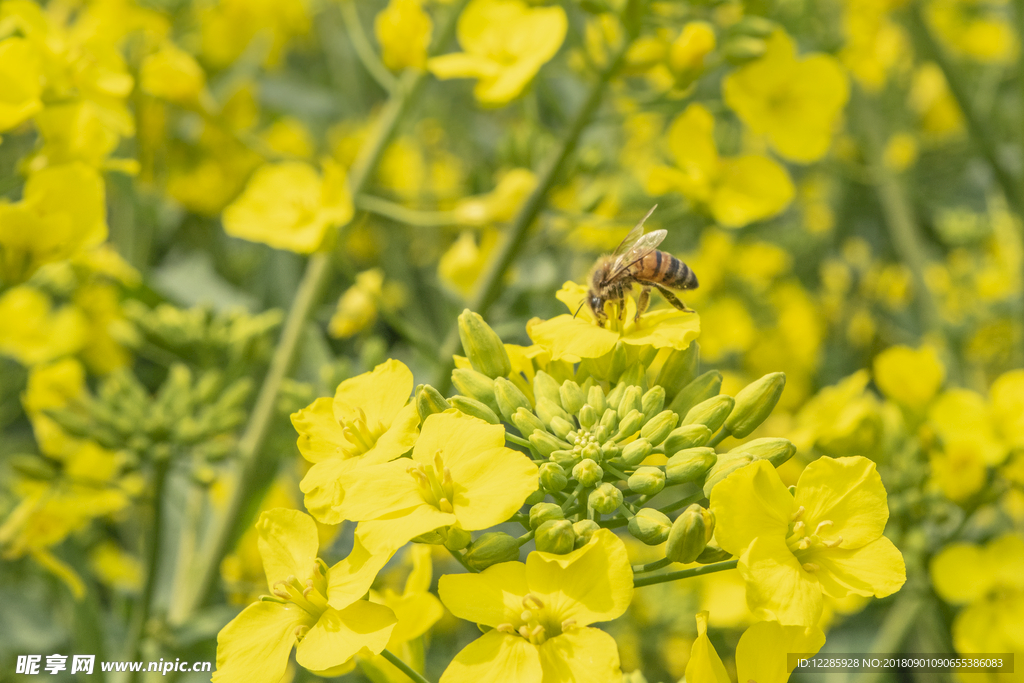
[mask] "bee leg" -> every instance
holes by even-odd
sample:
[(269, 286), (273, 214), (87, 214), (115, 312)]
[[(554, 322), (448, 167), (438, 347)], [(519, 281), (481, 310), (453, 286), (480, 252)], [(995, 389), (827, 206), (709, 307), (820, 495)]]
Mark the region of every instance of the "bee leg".
[(637, 322), (643, 313), (645, 312), (649, 305), (651, 286), (644, 285), (637, 301), (637, 310), (635, 315), (634, 322)]
[(665, 287), (654, 283), (652, 283), (660, 292), (666, 300), (678, 310), (686, 312), (695, 312), (688, 307), (682, 302), (669, 290)]

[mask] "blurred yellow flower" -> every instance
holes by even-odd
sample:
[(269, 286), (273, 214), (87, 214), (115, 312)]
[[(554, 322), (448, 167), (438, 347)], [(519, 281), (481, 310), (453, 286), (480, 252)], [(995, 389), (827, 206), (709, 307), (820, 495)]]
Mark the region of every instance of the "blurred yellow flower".
[(267, 128), (260, 133), (260, 138), (267, 146), (272, 151), (282, 155), (305, 159), (312, 157), (315, 151), (315, 143), (309, 131), (301, 121), (293, 117), (283, 117), (278, 119)]
[(1001, 11), (1008, 4), (1003, 0), (932, 0), (925, 5), (927, 18), (942, 41), (951, 49), (957, 53), (983, 63), (1006, 65), (1013, 62), (1019, 50), (1018, 38), (1010, 21)]
[(861, 85), (874, 93), (886, 84), (891, 72), (910, 61), (909, 39), (902, 27), (890, 17), (890, 12), (899, 0), (847, 0), (843, 5), (843, 25), (846, 42), (839, 54), (842, 62)]
[(873, 453), (881, 443), (883, 424), (880, 403), (875, 396), (865, 390), (871, 376), (867, 370), (860, 370), (833, 385), (824, 388), (796, 412), (795, 428), (789, 436), (800, 452), (816, 447), (830, 455), (837, 456)]
[(440, 280), (467, 297), (472, 292), (490, 256), (497, 244), (499, 233), (496, 229), (485, 229), (479, 233), (479, 239), (473, 231), (463, 231), (438, 261), (438, 273)]
[(389, 5), (376, 16), (374, 25), (377, 38), (382, 50), (381, 59), (388, 68), (397, 71), (407, 68), (423, 70), (426, 65), (433, 25), (429, 15), (422, 9), (422, 0), (390, 0)]
[(344, 292), (338, 302), (336, 310), (328, 324), (328, 333), (335, 338), (348, 338), (369, 327), (377, 320), (378, 308), (383, 291), (384, 273), (380, 268), (374, 268), (358, 274), (355, 283)]
[(331, 230), (345, 224), (351, 219), (354, 210), (344, 171), (336, 162), (324, 160), (322, 177), (310, 164), (302, 162), (284, 162), (266, 165), (256, 170), (242, 194), (224, 210), (223, 221), (225, 232), (232, 236), (269, 245), (276, 248), (302, 253), (311, 253), (321, 248), (332, 235)]
[(198, 106), (205, 89), (205, 74), (201, 67), (191, 55), (168, 41), (156, 52), (144, 58), (140, 67), (140, 88), (148, 94), (178, 104), (188, 106)]
[(907, 97), (909, 108), (916, 113), (922, 130), (933, 137), (940, 139), (947, 138), (961, 131), (963, 127), (963, 116), (955, 99), (949, 89), (941, 69), (935, 63), (925, 62), (913, 73), (910, 90)]
[(750, 154), (727, 158), (720, 157), (714, 139), (715, 118), (704, 106), (694, 103), (671, 123), (668, 135), (668, 145), (676, 163), (676, 167), (656, 166), (650, 169), (646, 181), (646, 190), (652, 194), (662, 194), (672, 191), (678, 191), (692, 201), (707, 206), (717, 223), (725, 227), (735, 228), (779, 214), (788, 206), (794, 195), (794, 187), (784, 167), (766, 156)]
[(990, 389), (990, 393), (993, 409), (993, 414), (999, 434), (1011, 447), (1018, 450), (1024, 448), (1024, 370), (1014, 370), (1005, 373), (995, 380)]
[(802, 163), (813, 162), (823, 157), (828, 150), (834, 130), (849, 96), (849, 88), (845, 74), (834, 57), (823, 54), (814, 54), (797, 59), (794, 41), (782, 30), (775, 32), (768, 40), (766, 53), (761, 58), (743, 66), (725, 77), (722, 86), (725, 101), (755, 134), (764, 134), (775, 151), (786, 159)]
[(905, 346), (892, 346), (875, 357), (873, 364), (874, 379), (883, 395), (900, 404), (916, 411), (923, 410), (937, 394), (945, 377), (945, 370), (934, 347), (926, 345), (916, 349)]
[(132, 174), (138, 171), (138, 162), (132, 159), (108, 159), (120, 142), (123, 131), (106, 109), (86, 98), (72, 103), (49, 106), (35, 116), (35, 124), (44, 142), (40, 149), (30, 158), (29, 167), (34, 170), (79, 161), (98, 169), (110, 169)]
[(225, 68), (240, 58), (252, 43), (259, 41), (260, 55), (265, 66), (272, 67), (280, 63), (287, 49), (294, 40), (309, 33), (312, 24), (308, 0), (297, 0), (290, 2), (280, 2), (276, 0), (216, 0), (212, 2), (195, 5), (198, 16), (196, 23), (200, 32), (201, 54), (204, 62), (215, 68)]
[(716, 37), (712, 25), (702, 21), (691, 21), (686, 24), (679, 35), (672, 43), (669, 49), (668, 60), (668, 65), (677, 82), (684, 87), (692, 82), (703, 72), (705, 58), (716, 48)]
[(39, 59), (34, 47), (27, 39), (12, 37), (0, 40), (0, 132), (17, 127), (42, 109), (41, 97), (43, 85)]
[(946, 441), (941, 450), (931, 453), (929, 459), (931, 483), (939, 488), (947, 498), (956, 503), (964, 503), (984, 488), (987, 480), (987, 465), (984, 444), (966, 437), (958, 437)]
[(136, 593), (141, 589), (144, 575), (142, 564), (138, 557), (127, 552), (111, 539), (98, 544), (90, 553), (89, 560), (90, 569), (101, 582), (114, 589), (129, 593)]
[(454, 207), (454, 213), (458, 224), (481, 226), (491, 223), (509, 222), (518, 211), (521, 205), (537, 184), (537, 177), (532, 171), (522, 168), (515, 168), (504, 173), (493, 190), (487, 193), (459, 200)]
[(32, 425), (34, 435), (41, 453), (61, 460), (74, 451), (81, 440), (69, 435), (43, 411), (63, 408), (84, 396), (86, 390), (85, 379), (85, 369), (79, 361), (73, 358), (64, 358), (52, 363), (33, 366), (29, 372), (27, 385), (22, 397), (22, 405)]
[(14, 358), (24, 365), (30, 366), (51, 361), (77, 352), (85, 342), (86, 322), (80, 310), (73, 306), (64, 306), (54, 311), (50, 298), (39, 290), (26, 286), (17, 286), (9, 289), (0, 296), (0, 319), (6, 322), (0, 326), (0, 354)]
[(568, 25), (565, 11), (560, 7), (531, 7), (521, 0), (472, 0), (459, 17), (456, 36), (465, 52), (430, 58), (428, 68), (438, 79), (473, 78), (479, 79), (473, 94), (482, 105), (502, 106), (518, 96), (543, 65), (557, 53), (564, 40)]

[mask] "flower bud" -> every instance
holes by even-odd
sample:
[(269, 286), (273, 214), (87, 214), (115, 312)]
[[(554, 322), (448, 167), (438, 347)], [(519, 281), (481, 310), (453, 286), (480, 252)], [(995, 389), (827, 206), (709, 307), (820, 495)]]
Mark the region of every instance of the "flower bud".
[(716, 370), (711, 370), (697, 377), (679, 391), (670, 404), (670, 408), (683, 417), (692, 407), (709, 398), (718, 395), (721, 387), (722, 379), (721, 373)]
[(447, 537), (443, 545), (448, 549), (455, 551), (464, 549), (469, 546), (472, 540), (470, 532), (456, 526), (452, 526), (447, 528)]
[(687, 413), (682, 422), (683, 425), (696, 424), (704, 424), (711, 432), (716, 432), (726, 420), (733, 409), (734, 405), (733, 397), (726, 395), (719, 395), (708, 399), (691, 408)]
[(533, 410), (527, 396), (513, 383), (504, 377), (500, 377), (494, 380), (494, 391), (495, 399), (501, 414), (506, 420), (511, 421), (511, 416), (520, 408), (524, 408), (527, 410)]
[(532, 506), (543, 502), (547, 495), (545, 491), (539, 487), (534, 492), (528, 495), (524, 502), (528, 506)]
[(573, 523), (573, 529), (576, 536), (574, 548), (579, 548), (587, 544), (593, 536), (601, 527), (597, 522), (587, 519)]
[(732, 64), (738, 66), (762, 57), (766, 53), (767, 45), (763, 39), (747, 36), (737, 36), (726, 41), (723, 52), (726, 60)]
[(663, 364), (656, 380), (656, 384), (663, 387), (666, 393), (666, 401), (671, 402), (681, 389), (690, 383), (696, 376), (699, 365), (699, 344), (694, 341), (689, 344), (685, 350), (673, 350)]
[(672, 524), (670, 519), (664, 514), (654, 508), (641, 508), (634, 517), (629, 520), (628, 529), (631, 535), (647, 545), (658, 545), (666, 540), (670, 532)]
[(699, 424), (692, 424), (679, 427), (670, 432), (663, 445), (665, 453), (670, 456), (682, 450), (691, 448), (701, 446), (709, 442), (712, 436), (712, 432), (705, 425)]
[(533, 384), (534, 396), (538, 401), (542, 398), (546, 398), (556, 403), (560, 402), (560, 384), (545, 372), (541, 370), (535, 373)]
[(661, 444), (675, 428), (679, 421), (679, 416), (671, 410), (664, 410), (645, 423), (641, 430), (641, 436), (649, 440), (652, 444), (657, 445)]
[(546, 431), (545, 425), (530, 411), (524, 408), (519, 408), (513, 414), (511, 420), (522, 435), (527, 438), (536, 431)]
[(629, 476), (628, 483), (629, 489), (635, 493), (650, 496), (657, 494), (664, 488), (666, 479), (665, 473), (659, 467), (641, 467)]
[(681, 513), (673, 524), (667, 541), (666, 556), (674, 562), (690, 563), (696, 560), (712, 537), (714, 526), (714, 517), (711, 511), (697, 504), (693, 504)]
[(537, 401), (535, 413), (545, 424), (550, 424), (552, 418), (556, 417), (560, 417), (564, 420), (568, 421), (572, 420), (571, 416), (557, 403), (546, 398), (541, 398)]
[(605, 411), (600, 420), (600, 425), (608, 428), (608, 430), (613, 430), (617, 429), (618, 423), (618, 417), (616, 409), (608, 407)]
[(500, 420), (493, 410), (483, 403), (474, 399), (459, 395), (455, 395), (450, 401), (451, 405), (463, 413), (475, 417), (491, 424), (499, 424)]
[(627, 387), (626, 384), (619, 383), (606, 395), (606, 407), (617, 410), (618, 406), (620, 403)]
[(669, 459), (666, 465), (666, 476), (668, 483), (672, 485), (698, 481), (714, 466), (718, 458), (714, 448), (696, 447), (679, 451)]
[(621, 375), (618, 379), (618, 383), (630, 386), (637, 386), (640, 390), (641, 394), (648, 389), (646, 379), (647, 365), (641, 358), (640, 362), (635, 362), (628, 367)]
[(586, 397), (583, 391), (577, 383), (571, 380), (567, 380), (560, 386), (560, 392), (561, 404), (568, 413), (573, 414), (577, 414), (586, 401)]
[(538, 451), (543, 457), (548, 457), (554, 452), (558, 450), (567, 450), (571, 448), (569, 444), (563, 441), (546, 431), (536, 430), (528, 438), (530, 442)]
[(536, 529), (535, 540), (537, 550), (556, 554), (565, 554), (573, 551), (575, 540), (575, 534), (572, 523), (566, 519), (546, 521)]
[(581, 453), (582, 458), (592, 460), (596, 462), (599, 462), (603, 460), (603, 453), (601, 447), (595, 443), (590, 443), (582, 448)]
[(572, 472), (573, 478), (583, 485), (587, 487), (593, 486), (601, 480), (604, 474), (603, 470), (598, 463), (590, 459), (584, 459), (573, 467)]
[(552, 520), (559, 520), (564, 519), (564, 513), (558, 504), (541, 502), (536, 504), (530, 509), (529, 518), (529, 524), (531, 529), (536, 530), (542, 523)]
[(458, 328), (463, 347), (473, 369), (492, 379), (507, 376), (511, 371), (511, 363), (507, 352), (500, 338), (479, 314), (466, 309), (458, 318)]
[(581, 457), (579, 453), (574, 450), (564, 449), (560, 449), (553, 452), (548, 456), (553, 463), (558, 465), (565, 471), (571, 471), (572, 468), (581, 461)]
[(627, 466), (634, 467), (640, 464), (652, 452), (652, 445), (647, 439), (639, 438), (625, 446), (622, 450), (622, 457)]
[(637, 433), (641, 426), (643, 421), (643, 414), (638, 410), (633, 410), (620, 421), (618, 430), (613, 438), (617, 441), (621, 441)]
[(471, 569), (481, 571), (492, 565), (504, 562), (515, 561), (519, 559), (519, 545), (516, 538), (502, 532), (490, 532), (482, 535), (472, 543), (464, 556), (464, 560)]
[[(541, 485), (544, 490), (550, 493), (560, 492), (568, 485), (568, 479), (563, 468), (556, 462), (542, 463), (539, 467), (539, 480)], [(555, 454), (556, 453), (552, 453), (552, 458)]]
[(737, 438), (745, 438), (769, 416), (778, 402), (784, 388), (786, 379), (785, 374), (781, 372), (767, 374), (754, 382), (750, 383), (735, 396), (735, 408), (724, 424), (725, 429), (733, 436)]
[(569, 437), (570, 433), (574, 434), (574, 425), (558, 416), (554, 416), (551, 420), (549, 427), (552, 432), (562, 440), (570, 441)]
[(616, 443), (609, 441), (601, 445), (602, 461), (612, 459), (620, 456), (621, 450)]
[(641, 410), (644, 415), (645, 423), (663, 410), (665, 402), (665, 391), (663, 387), (655, 386), (643, 394), (641, 401)]
[(686, 24), (681, 33), (672, 44), (669, 51), (668, 65), (680, 86), (685, 87), (694, 81), (704, 70), (704, 61), (707, 55), (716, 48), (716, 40), (714, 30), (710, 24), (702, 21), (694, 21)]
[(587, 404), (592, 406), (597, 415), (601, 415), (607, 407), (604, 393), (601, 387), (596, 385), (590, 387), (587, 394)]
[(494, 380), (474, 370), (459, 368), (452, 371), (452, 382), (458, 392), (463, 395), (481, 402), (488, 406), (496, 414), (500, 412), (494, 394)]
[(767, 38), (776, 30), (778, 25), (774, 22), (766, 18), (754, 15), (746, 15), (741, 19), (730, 27), (730, 32), (737, 34), (750, 36), (760, 38)]
[(749, 455), (754, 459), (768, 460), (775, 467), (779, 467), (794, 455), (796, 451), (795, 445), (785, 438), (773, 437), (766, 437), (749, 441), (736, 447), (727, 453), (726, 456), (741, 455)]
[(715, 485), (726, 478), (731, 473), (751, 463), (755, 459), (746, 453), (729, 457), (723, 457), (719, 458), (715, 465), (707, 472), (703, 489), (705, 496), (709, 498)]
[(599, 424), (592, 434), (597, 442), (602, 443), (606, 442), (613, 430), (607, 426)]
[(696, 562), (703, 564), (710, 564), (720, 562), (729, 559), (732, 555), (728, 552), (722, 549), (716, 542), (714, 538), (712, 538), (702, 552), (696, 557)]
[(416, 409), (421, 421), (425, 420), (427, 416), (445, 411), (451, 407), (449, 403), (436, 389), (429, 385), (420, 385), (416, 390)]
[(617, 408), (617, 414), (620, 419), (624, 419), (626, 415), (635, 410), (639, 413), (642, 406), (641, 396), (642, 392), (639, 386), (628, 386), (625, 390), (622, 398)]
[(589, 404), (583, 405), (578, 414), (579, 423), (584, 429), (589, 429), (598, 423), (598, 414), (594, 407)]
[(612, 514), (622, 504), (623, 498), (622, 492), (611, 483), (601, 483), (595, 490), (591, 492), (588, 498), (588, 506), (596, 512), (603, 514)]

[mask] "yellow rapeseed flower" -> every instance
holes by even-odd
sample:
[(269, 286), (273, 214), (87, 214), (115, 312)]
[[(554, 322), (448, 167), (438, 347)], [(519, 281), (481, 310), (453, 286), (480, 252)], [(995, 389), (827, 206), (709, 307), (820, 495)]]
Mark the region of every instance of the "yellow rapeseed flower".
[(27, 366), (48, 362), (77, 352), (85, 342), (87, 323), (80, 310), (73, 306), (65, 306), (53, 311), (51, 299), (39, 290), (24, 285), (10, 288), (0, 296), (0, 319), (6, 322), (0, 326), (0, 355), (10, 356)]
[(182, 105), (197, 106), (205, 89), (205, 74), (201, 67), (191, 55), (168, 41), (156, 52), (144, 58), (140, 67), (140, 87), (146, 93), (155, 97)]
[(358, 274), (355, 283), (342, 294), (338, 302), (336, 310), (328, 325), (328, 332), (333, 338), (348, 338), (371, 326), (377, 319), (379, 303), (383, 292), (384, 272), (379, 268), (373, 268)]
[(473, 94), (482, 105), (501, 106), (517, 97), (545, 63), (557, 53), (564, 40), (569, 25), (565, 12), (561, 7), (531, 7), (521, 0), (472, 0), (459, 17), (456, 29), (459, 42), (465, 52), (440, 56), (428, 60), (428, 68), (437, 78), (478, 78)]
[(266, 165), (256, 170), (240, 197), (224, 209), (223, 218), (225, 232), (232, 236), (269, 245), (276, 248), (301, 253), (311, 253), (321, 248), (331, 235), (331, 230), (345, 224), (351, 219), (354, 210), (344, 171), (335, 161), (324, 160), (322, 177), (310, 163), (292, 161)]
[(927, 345), (915, 350), (906, 346), (892, 346), (875, 357), (873, 365), (874, 380), (883, 394), (892, 400), (913, 410), (923, 410), (937, 394), (945, 377), (945, 370), (935, 349)]
[(27, 39), (12, 37), (0, 41), (0, 132), (7, 131), (20, 125), (42, 109), (41, 95), (43, 88), (42, 76), (38, 56), (34, 47)]
[(299, 485), (305, 496), (305, 507), (322, 523), (336, 524), (344, 520), (335, 507), (342, 503), (345, 493), (339, 478), (350, 469), (383, 463), (397, 458), (410, 449), (416, 441), (419, 418), (414, 405), (408, 402), (413, 390), (413, 377), (407, 366), (392, 358), (371, 371), (344, 381), (337, 388), (335, 396), (319, 398), (310, 405), (291, 416), (292, 424), (299, 433), (298, 448), (305, 459), (314, 463)]
[(413, 449), (412, 460), (402, 459), (353, 469), (341, 475), (338, 487), (345, 493), (334, 509), (341, 518), (361, 522), (355, 534), (368, 549), (398, 547), (415, 537), (438, 529), (455, 525), (466, 531), (485, 529), (508, 520), (538, 487), (537, 466), (521, 453), (505, 447), (504, 428), (451, 409), (427, 417)]
[(932, 0), (926, 4), (926, 16), (941, 40), (951, 49), (957, 53), (982, 63), (1006, 65), (1013, 62), (1019, 50), (1018, 37), (1011, 22), (1000, 14), (1000, 6), (1005, 6), (1006, 2), (990, 2), (975, 0)]
[(443, 575), (438, 586), (441, 600), (455, 616), (492, 628), (457, 654), (440, 679), (442, 683), (480, 683), (484, 681), (516, 680), (525, 683), (539, 683), (550, 680), (596, 683), (622, 683), (616, 642), (609, 634), (588, 625), (621, 617), (629, 605), (633, 592), (633, 576), (623, 541), (607, 530), (599, 530), (585, 546), (563, 555), (534, 551), (525, 562), (498, 563), (477, 574)]
[(647, 190), (653, 194), (677, 191), (698, 205), (706, 205), (716, 222), (725, 227), (735, 228), (777, 215), (789, 205), (795, 193), (793, 183), (784, 167), (769, 157), (757, 154), (749, 154), (726, 158), (720, 157), (714, 138), (715, 118), (704, 106), (696, 103), (691, 105), (672, 122), (668, 134), (668, 146), (674, 157), (676, 166), (655, 166), (648, 171)]
[(700, 318), (696, 313), (680, 311), (671, 307), (649, 310), (635, 320), (636, 304), (631, 295), (626, 297), (624, 314), (620, 322), (618, 313), (609, 306), (606, 311), (609, 316), (605, 327), (600, 327), (587, 306), (579, 307), (587, 295), (587, 288), (568, 280), (556, 294), (557, 298), (576, 314), (566, 313), (546, 321), (536, 318), (527, 322), (527, 331), (534, 343), (548, 350), (553, 360), (574, 363), (584, 358), (598, 358), (613, 350), (618, 341), (635, 346), (649, 345), (658, 348), (685, 349), (700, 333)]
[(218, 633), (217, 664), (213, 677), (215, 683), (279, 683), (284, 675), (292, 648), (296, 649), (296, 661), (300, 666), (325, 676), (336, 676), (354, 666), (353, 657), (364, 649), (377, 654), (385, 648), (396, 622), (394, 613), (386, 607), (363, 599), (378, 572), (390, 558), (390, 553), (375, 555), (369, 553), (357, 542), (349, 556), (330, 568), (317, 556), (319, 543), (316, 525), (312, 518), (300, 511), (278, 508), (263, 513), (256, 526), (259, 533), (259, 549), (271, 593), (245, 609)]
[(376, 16), (374, 25), (377, 38), (382, 50), (381, 59), (388, 68), (397, 71), (407, 68), (422, 70), (426, 67), (427, 56), (433, 25), (429, 15), (423, 10), (421, 0), (390, 0), (388, 6)]
[(833, 132), (849, 96), (847, 78), (837, 60), (830, 55), (818, 54), (797, 58), (795, 45), (791, 37), (779, 29), (767, 40), (767, 52), (760, 58), (741, 67), (727, 76), (722, 85), (725, 102), (754, 133), (766, 135), (769, 143), (778, 154), (791, 161), (807, 163), (820, 159), (828, 152)]
[(823, 457), (806, 466), (792, 495), (768, 461), (757, 461), (732, 473), (712, 490), (711, 508), (716, 518), (715, 536), (722, 548), (739, 557), (739, 569), (747, 583), (747, 602), (754, 613), (787, 624), (814, 626), (822, 615), (823, 594), (842, 599), (850, 594), (883, 597), (898, 591), (906, 579), (904, 561), (898, 549), (882, 534), (888, 518), (885, 489), (872, 461), (859, 456), (837, 459)]

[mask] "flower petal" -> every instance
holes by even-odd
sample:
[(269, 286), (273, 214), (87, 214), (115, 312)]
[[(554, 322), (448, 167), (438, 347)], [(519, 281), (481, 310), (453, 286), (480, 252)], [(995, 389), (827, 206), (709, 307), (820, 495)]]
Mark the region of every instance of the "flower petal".
[(457, 518), (452, 514), (442, 512), (431, 506), (423, 504), (417, 507), (397, 512), (392, 516), (361, 522), (357, 529), (356, 536), (372, 552), (391, 552), (415, 537), (441, 527), (450, 526), (457, 522)]
[(344, 496), (335, 508), (344, 520), (362, 521), (374, 519), (425, 504), (414, 480), (407, 470), (409, 466), (408, 461), (393, 461), (355, 469), (342, 475), (337, 483)]
[(435, 453), (441, 451), (445, 466), (451, 468), (454, 479), (464, 464), (479, 458), (482, 452), (504, 446), (504, 428), (500, 425), (492, 425), (454, 409), (428, 416), (424, 422), (420, 436), (416, 443), (413, 454), (413, 459), (428, 466), (433, 466)]
[(282, 508), (276, 508), (262, 513), (256, 525), (259, 536), (258, 545), (268, 583), (272, 590), (277, 582), (286, 580), (290, 575), (295, 577), (302, 583), (313, 574), (319, 543), (316, 525), (312, 517), (299, 511)]
[(534, 551), (528, 556), (526, 564), (527, 581), (530, 591), (541, 595), (549, 610), (563, 620), (573, 618), (578, 626), (615, 619), (624, 613), (633, 596), (633, 575), (623, 541), (609, 530), (599, 530), (587, 545), (564, 555)]
[(954, 604), (964, 604), (971, 603), (983, 597), (992, 588), (993, 580), (991, 569), (984, 561), (984, 550), (978, 546), (966, 543), (956, 543), (944, 547), (930, 562), (930, 574), (935, 590), (944, 601)]
[(710, 508), (716, 518), (715, 537), (722, 548), (735, 555), (740, 555), (756, 537), (768, 537), (782, 541), (786, 537), (791, 516), (796, 506), (792, 497), (771, 463), (761, 460), (732, 472), (712, 489)]
[(546, 321), (536, 318), (527, 323), (527, 332), (533, 342), (550, 350), (553, 360), (564, 360), (570, 362), (577, 362), (583, 358), (598, 358), (612, 350), (618, 340), (618, 334), (611, 330), (600, 327), (585, 319), (567, 314), (563, 314)]
[(834, 524), (822, 534), (830, 538), (842, 536), (841, 548), (858, 548), (879, 538), (884, 530), (889, 514), (886, 499), (886, 492), (874, 462), (861, 456), (834, 458), (825, 456), (807, 465), (799, 479), (794, 497), (796, 504), (805, 508), (804, 519), (810, 533), (822, 522), (828, 520)]
[(327, 576), (328, 584), (327, 599), (332, 608), (341, 609), (364, 596), (371, 586), (378, 572), (385, 566), (395, 551), (371, 553), (356, 536), (353, 548), (347, 557), (330, 568)]
[(308, 613), (294, 605), (285, 605), (273, 602), (258, 602), (249, 606), (223, 628), (218, 635), (216, 670), (213, 674), (213, 682), (218, 683), (279, 683), (285, 674), (291, 650), (295, 642), (295, 630), (297, 626), (312, 620)]
[(374, 447), (359, 458), (360, 466), (376, 464), (391, 461), (409, 451), (415, 445), (419, 432), (419, 417), (414, 403), (410, 403), (400, 409), (386, 432), (379, 437)]
[(350, 447), (333, 412), (333, 399), (326, 397), (320, 397), (307, 407), (292, 414), (291, 421), (299, 436), (297, 444), (302, 456), (310, 462), (317, 463), (331, 457), (342, 456), (342, 448), (346, 446)]
[(512, 680), (518, 683), (542, 683), (542, 669), (538, 648), (520, 637), (492, 630), (471, 643), (458, 653), (441, 676), (439, 683), (505, 683)]
[(328, 524), (338, 524), (345, 519), (337, 509), (344, 499), (345, 492), (341, 485), (341, 480), (344, 474), (357, 467), (361, 458), (339, 458), (331, 457), (316, 463), (308, 470), (300, 483), (300, 489), (304, 494), (304, 504), (308, 511), (320, 522)]
[(689, 683), (730, 683), (730, 679), (721, 659), (707, 635), (708, 612), (704, 611), (696, 615), (698, 634), (691, 647), (690, 659), (687, 663), (685, 671), (685, 680)]
[(681, 350), (686, 349), (700, 334), (700, 319), (697, 313), (679, 311), (673, 307), (645, 313), (637, 323), (627, 320), (624, 332), (621, 338), (624, 343), (638, 345), (651, 345), (657, 348), (671, 348)]
[(786, 683), (792, 670), (788, 663), (787, 653), (816, 654), (825, 643), (825, 634), (816, 626), (785, 626), (773, 621), (763, 621), (753, 625), (743, 633), (736, 648), (736, 664), (739, 681), (757, 681), (757, 683)]
[(409, 400), (413, 387), (413, 374), (403, 363), (394, 359), (390, 359), (375, 367), (373, 371), (344, 381), (338, 386), (334, 400), (334, 414), (340, 420), (349, 421), (358, 417), (357, 409), (361, 409), (370, 425), (377, 423), (388, 427), (401, 409)]
[(540, 646), (540, 657), (544, 683), (582, 682), (591, 683), (619, 683), (623, 680), (616, 641), (610, 634), (595, 628), (574, 628), (546, 641)]
[(885, 597), (898, 591), (906, 581), (906, 569), (902, 555), (889, 539), (881, 537), (871, 543), (857, 549), (822, 549), (808, 552), (804, 560), (820, 567), (815, 573), (823, 590), (833, 598), (842, 598), (851, 593), (863, 596)]
[(378, 655), (385, 647), (396, 622), (394, 614), (388, 607), (360, 599), (342, 610), (328, 608), (299, 644), (296, 649), (296, 662), (307, 669), (316, 670), (327, 670), (345, 663), (364, 648)]
[(438, 598), (429, 592), (418, 592), (400, 596), (393, 601), (389, 601), (388, 605), (396, 615), (398, 622), (388, 644), (388, 648), (395, 648), (401, 644), (423, 635), (444, 615), (444, 609)]
[(783, 539), (761, 537), (754, 540), (740, 558), (738, 567), (747, 584), (747, 601), (751, 611), (760, 618), (778, 621), (783, 624), (811, 626), (817, 624), (822, 612), (823, 604), (822, 592), (816, 575), (805, 571), (798, 560), (787, 548)]
[(476, 574), (465, 574), (444, 575), (439, 579), (438, 592), (442, 602), (454, 616), (479, 624), (495, 627), (504, 623), (517, 623), (524, 609), (523, 598), (529, 591), (526, 576), (526, 565), (519, 562), (506, 562), (493, 565)]

